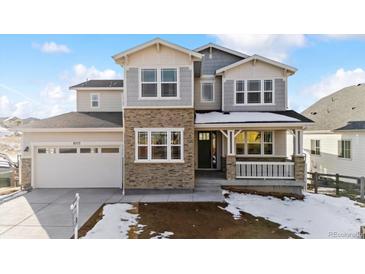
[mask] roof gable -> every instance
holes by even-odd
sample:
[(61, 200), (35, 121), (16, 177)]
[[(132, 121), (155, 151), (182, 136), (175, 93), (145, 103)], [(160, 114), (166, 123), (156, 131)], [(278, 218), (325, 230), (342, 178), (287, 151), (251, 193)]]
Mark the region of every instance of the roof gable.
[(200, 52), (208, 48), (214, 48), (231, 54), (234, 55), (239, 56), (237, 57), (247, 58), (250, 56), (243, 53), (227, 48), (213, 43), (209, 43), (207, 44), (202, 46), (195, 49), (194, 51), (199, 52)]

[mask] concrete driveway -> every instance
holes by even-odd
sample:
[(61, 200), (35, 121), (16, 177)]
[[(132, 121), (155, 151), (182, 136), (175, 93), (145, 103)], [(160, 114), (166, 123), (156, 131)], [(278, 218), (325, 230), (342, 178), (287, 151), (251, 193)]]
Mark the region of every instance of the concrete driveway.
[(116, 202), (120, 200), (121, 196), (121, 189), (36, 189), (24, 195), (0, 204), (0, 239), (5, 238), (45, 238), (68, 239), (73, 235), (72, 220), (72, 216), (70, 210), (70, 204), (73, 200), (77, 191), (80, 195), (80, 225), (83, 225), (103, 203)]

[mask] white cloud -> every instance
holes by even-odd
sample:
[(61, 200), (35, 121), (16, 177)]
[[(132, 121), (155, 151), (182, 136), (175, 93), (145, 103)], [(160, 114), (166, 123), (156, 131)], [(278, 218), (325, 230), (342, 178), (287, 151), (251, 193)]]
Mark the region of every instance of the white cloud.
[(52, 84), (48, 84), (40, 94), (51, 100), (56, 100), (65, 98), (66, 94), (65, 93), (62, 89), (61, 86), (50, 83)]
[(279, 61), (284, 61), (289, 57), (290, 52), (297, 48), (305, 46), (307, 41), (305, 35), (293, 35), (287, 34), (283, 35), (275, 34), (223, 34), (219, 35), (213, 35), (219, 40), (216, 42), (226, 47), (234, 49), (250, 55), (257, 54)]
[(118, 78), (117, 72), (111, 69), (99, 70), (94, 67), (95, 66), (88, 67), (82, 64), (78, 64), (73, 67), (73, 72), (74, 74), (72, 78), (72, 81), (77, 83), (79, 82), (86, 81), (86, 79), (114, 79)]
[(312, 84), (307, 87), (303, 89), (297, 94), (290, 98), (290, 107), (300, 111), (304, 110), (307, 107), (314, 103), (321, 98), (333, 93), (343, 88), (361, 83), (365, 83), (365, 70), (361, 68), (357, 68), (352, 70), (346, 70), (340, 67), (337, 71), (322, 78), (319, 82)]
[(33, 43), (32, 47), (36, 48), (45, 53), (69, 53), (71, 52), (70, 48), (66, 45), (60, 44), (58, 44), (54, 42), (46, 42), (41, 45), (36, 43)]

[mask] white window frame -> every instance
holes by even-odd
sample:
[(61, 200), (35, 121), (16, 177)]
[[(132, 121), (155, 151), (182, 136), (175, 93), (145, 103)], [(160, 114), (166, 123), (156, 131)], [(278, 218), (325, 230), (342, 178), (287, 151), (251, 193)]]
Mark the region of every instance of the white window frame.
[[(180, 76), (179, 67), (169, 66), (163, 67), (142, 67), (138, 69), (139, 92), (139, 96), (138, 99), (141, 100), (173, 100), (180, 99)], [(176, 83), (177, 85), (177, 89), (176, 96), (174, 97), (165, 97), (161, 96), (161, 84), (164, 83)], [(157, 96), (155, 97), (143, 97), (142, 94), (142, 84), (144, 83), (157, 84)], [(162, 76), (161, 74), (163, 69), (175, 69), (176, 71), (176, 78), (177, 76), (176, 82), (162, 82)], [(157, 74), (157, 82), (142, 82), (142, 70), (152, 70), (156, 70)]]
[[(184, 128), (135, 128), (135, 162), (138, 163), (184, 163)], [(167, 159), (152, 159), (152, 137), (151, 139), (152, 132), (167, 132)], [(147, 159), (138, 159), (138, 132), (147, 132)], [(171, 132), (180, 132), (181, 136), (181, 145), (175, 145), (171, 144)], [(171, 159), (171, 146), (180, 146), (181, 155), (181, 159)]]
[[(311, 139), (310, 142), (310, 155), (320, 156), (321, 154), (321, 140), (319, 139)], [(313, 149), (312, 151), (312, 144), (313, 140), (315, 142), (314, 149), (314, 153), (312, 153)], [(317, 147), (317, 140), (318, 142), (319, 145)], [(317, 154), (317, 150), (318, 148), (318, 152)]]
[[(275, 81), (276, 79), (280, 79), (284, 80), (284, 78), (275, 78), (265, 77), (263, 78), (258, 78), (246, 79), (248, 78), (236, 79), (234, 81), (234, 95), (233, 102), (235, 106), (249, 105), (250, 106), (271, 105), (275, 105)], [(265, 80), (271, 80), (272, 82), (272, 102), (270, 103), (264, 103), (264, 96), (265, 92), (269, 92), (264, 90), (264, 86)], [(248, 81), (252, 81), (250, 80), (257, 80), (261, 82), (261, 87), (260, 91), (248, 91)], [(257, 93), (260, 92), (260, 103), (248, 103), (248, 93)], [(243, 92), (239, 91), (237, 91), (237, 81), (244, 81), (244, 90)], [(243, 93), (244, 95), (244, 103), (237, 103), (237, 93)]]
[[(249, 130), (241, 131), (240, 134), (242, 133), (245, 135), (244, 140), (244, 149), (245, 153), (243, 154), (236, 154), (236, 156), (242, 157), (242, 156), (246, 157), (247, 156), (251, 157), (260, 156), (274, 156), (275, 154), (275, 131), (271, 130), (256, 130), (252, 129), (254, 130)], [(260, 141), (261, 148), (260, 146), (260, 154), (248, 154), (248, 145), (247, 132), (249, 132), (250, 131), (256, 131), (260, 132), (261, 136)], [(264, 142), (264, 133), (267, 132), (271, 132), (272, 136), (272, 143), (271, 141), (272, 147), (272, 154), (265, 154), (264, 151), (264, 146), (265, 144), (269, 144), (269, 142)], [(236, 150), (236, 140), (234, 149)]]
[[(338, 140), (338, 157), (339, 159), (350, 160), (352, 159), (352, 143), (351, 139), (340, 139), (342, 140)], [(349, 154), (350, 152), (350, 157), (345, 157), (345, 155), (343, 151), (343, 154), (344, 156), (342, 157), (341, 158), (340, 153), (339, 146), (341, 142), (341, 150), (342, 148), (342, 142), (348, 142), (350, 143)]]
[[(100, 108), (100, 93), (91, 93), (90, 96), (90, 106), (92, 109), (96, 109)], [(93, 96), (97, 96), (97, 100), (96, 102), (98, 102), (98, 106), (93, 106), (93, 102), (95, 102), (95, 101), (94, 99), (93, 101)]]
[[(215, 102), (215, 85), (214, 80), (203, 80), (202, 82), (201, 80), (200, 87), (200, 101), (204, 103), (211, 103)], [(212, 100), (205, 100), (203, 97), (203, 85), (206, 84), (211, 84), (212, 86)]]

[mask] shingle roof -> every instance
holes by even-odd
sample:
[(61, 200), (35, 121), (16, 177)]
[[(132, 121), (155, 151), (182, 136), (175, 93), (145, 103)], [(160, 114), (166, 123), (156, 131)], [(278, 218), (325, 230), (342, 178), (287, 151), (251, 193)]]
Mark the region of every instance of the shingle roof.
[(40, 120), (30, 122), (30, 123), (23, 126), (19, 129), (36, 128), (105, 128), (122, 127), (122, 112), (71, 112)]
[(365, 130), (365, 121), (349, 121), (347, 125), (343, 127), (337, 129), (335, 129), (339, 131), (343, 131), (350, 130), (348, 131), (357, 130)]
[(360, 84), (362, 85), (351, 86), (340, 90), (328, 96), (321, 99), (301, 113), (316, 122), (307, 128), (310, 130), (334, 130), (346, 126), (349, 121), (365, 121), (365, 84)]
[(123, 80), (89, 80), (87, 81), (70, 87), (70, 89), (83, 88), (123, 88)]

